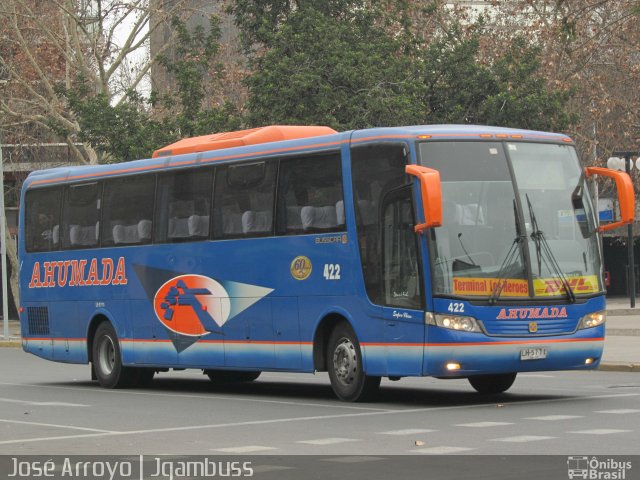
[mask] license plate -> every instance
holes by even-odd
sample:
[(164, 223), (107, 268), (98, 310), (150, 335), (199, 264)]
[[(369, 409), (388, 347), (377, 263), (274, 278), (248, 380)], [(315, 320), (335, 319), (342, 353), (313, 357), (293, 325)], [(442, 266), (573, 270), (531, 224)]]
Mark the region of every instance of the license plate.
[(545, 359), (547, 356), (547, 348), (541, 347), (528, 347), (530, 348), (525, 348), (521, 350), (520, 355), (520, 360), (530, 360)]

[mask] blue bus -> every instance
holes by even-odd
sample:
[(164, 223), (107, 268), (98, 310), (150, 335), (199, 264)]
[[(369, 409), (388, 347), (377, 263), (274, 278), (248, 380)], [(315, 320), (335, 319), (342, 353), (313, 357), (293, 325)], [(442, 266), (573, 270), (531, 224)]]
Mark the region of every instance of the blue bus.
[[(478, 126), (421, 126), (338, 132), (326, 127), (272, 126), (186, 139), (154, 152), (153, 158), (114, 165), (67, 167), (34, 172), (25, 181), (21, 197), (19, 246), (21, 301), (20, 313), (23, 350), (43, 358), (68, 363), (90, 363), (92, 376), (106, 389), (147, 384), (158, 371), (199, 368), (215, 382), (253, 381), (264, 371), (327, 372), (336, 397), (346, 401), (363, 400), (376, 393), (381, 377), (431, 376), (441, 378), (467, 378), (474, 389), (485, 394), (503, 393), (511, 386), (518, 372), (596, 369), (602, 356), (606, 318), (600, 231), (633, 221), (633, 188), (627, 174), (581, 165), (572, 139), (561, 134)], [(618, 188), (620, 221), (599, 227), (589, 177), (610, 176)]]

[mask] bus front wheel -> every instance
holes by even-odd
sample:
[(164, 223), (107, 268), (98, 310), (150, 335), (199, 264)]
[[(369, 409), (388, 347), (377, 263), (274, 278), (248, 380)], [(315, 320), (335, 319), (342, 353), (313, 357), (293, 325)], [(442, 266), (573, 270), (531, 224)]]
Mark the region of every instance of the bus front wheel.
[(506, 374), (482, 375), (468, 377), (468, 380), (472, 387), (480, 394), (497, 394), (505, 392), (511, 387), (514, 382), (516, 377), (516, 373), (510, 373)]
[(105, 388), (118, 388), (130, 386), (138, 379), (138, 372), (136, 368), (130, 367), (124, 367), (122, 364), (121, 353), (118, 339), (115, 330), (111, 324), (107, 322), (103, 322), (98, 326), (93, 341), (92, 360), (96, 377), (101, 386)]
[(363, 370), (361, 350), (355, 334), (349, 324), (341, 323), (333, 330), (329, 339), (327, 354), (328, 371), (333, 391), (339, 399), (350, 402), (363, 401), (371, 398), (377, 391), (382, 377), (367, 376)]

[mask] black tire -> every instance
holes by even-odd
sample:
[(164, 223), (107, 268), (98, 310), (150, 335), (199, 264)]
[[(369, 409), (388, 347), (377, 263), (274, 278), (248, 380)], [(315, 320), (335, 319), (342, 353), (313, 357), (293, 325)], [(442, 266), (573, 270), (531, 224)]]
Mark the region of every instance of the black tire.
[(329, 338), (326, 361), (332, 388), (337, 397), (341, 400), (350, 402), (365, 401), (372, 398), (377, 392), (382, 378), (365, 375), (362, 364), (362, 356), (358, 340), (352, 328), (347, 323), (340, 323), (334, 329)]
[(468, 380), (472, 387), (480, 394), (498, 394), (507, 391), (513, 384), (516, 378), (517, 373), (509, 373), (507, 374), (481, 375), (468, 377)]
[(257, 379), (261, 375), (262, 371), (238, 371), (216, 370), (205, 370), (204, 373), (209, 376), (210, 380), (216, 383), (230, 383), (251, 382)]
[(103, 322), (97, 328), (92, 347), (92, 359), (94, 371), (97, 379), (101, 386), (105, 388), (119, 388), (131, 386), (136, 383), (139, 377), (139, 372), (137, 368), (123, 366), (119, 342), (115, 331), (112, 325), (108, 322)]

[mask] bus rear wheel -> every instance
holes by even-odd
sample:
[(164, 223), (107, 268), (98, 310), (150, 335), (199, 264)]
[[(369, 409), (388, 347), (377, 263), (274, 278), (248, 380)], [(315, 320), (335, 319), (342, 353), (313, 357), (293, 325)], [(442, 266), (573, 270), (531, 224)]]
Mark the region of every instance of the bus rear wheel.
[(205, 370), (204, 372), (210, 379), (212, 381), (216, 383), (229, 383), (250, 382), (256, 380), (261, 375), (261, 371), (237, 371), (215, 370)]
[(379, 388), (381, 377), (365, 376), (362, 364), (362, 356), (358, 340), (352, 328), (347, 323), (341, 323), (333, 330), (329, 339), (327, 354), (328, 371), (333, 391), (340, 400), (352, 402), (364, 401), (372, 398)]
[(468, 377), (468, 380), (472, 387), (480, 394), (498, 394), (507, 391), (513, 384), (517, 374), (515, 373), (509, 373), (507, 374), (481, 375)]
[(121, 353), (118, 339), (114, 327), (108, 322), (103, 322), (98, 326), (93, 341), (92, 358), (94, 370), (97, 379), (101, 386), (105, 388), (119, 388), (131, 386), (138, 380), (139, 376), (138, 369), (131, 367), (123, 367)]

